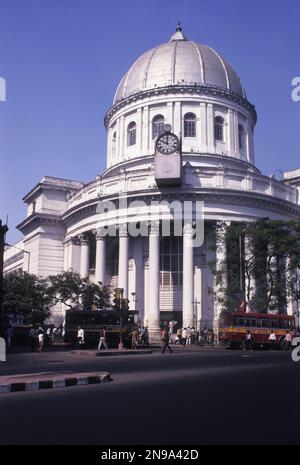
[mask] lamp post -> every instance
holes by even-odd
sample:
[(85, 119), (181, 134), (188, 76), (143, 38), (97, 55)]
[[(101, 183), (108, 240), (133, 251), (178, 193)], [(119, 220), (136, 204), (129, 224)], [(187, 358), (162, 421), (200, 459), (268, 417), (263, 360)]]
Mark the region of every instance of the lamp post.
[(194, 304), (194, 316), (193, 320), (194, 322), (194, 326), (198, 332), (198, 304), (200, 304), (200, 301), (197, 300), (197, 297), (196, 299), (191, 302)]
[(4, 257), (5, 236), (8, 230), (8, 229), (7, 225), (2, 225), (2, 221), (0, 219), (0, 334), (2, 334), (2, 325), (3, 305), (4, 294), (3, 283), (3, 277)]

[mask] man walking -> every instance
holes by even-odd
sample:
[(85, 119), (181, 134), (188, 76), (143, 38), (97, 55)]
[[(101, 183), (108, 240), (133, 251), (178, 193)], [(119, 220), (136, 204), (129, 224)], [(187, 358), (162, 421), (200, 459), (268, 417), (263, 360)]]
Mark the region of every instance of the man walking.
[(106, 341), (106, 333), (104, 329), (102, 329), (104, 328), (100, 329), (100, 337), (99, 341), (98, 348), (97, 350), (99, 351), (101, 349), (102, 345), (103, 345), (105, 349), (109, 349), (108, 348)]
[(269, 342), (271, 351), (272, 350), (275, 348), (277, 340), (276, 337), (276, 335), (272, 329), (269, 336), (269, 340), (268, 338)]
[(165, 328), (162, 333), (162, 341), (163, 345), (162, 352), (163, 353), (165, 352), (166, 348), (168, 348), (170, 353), (172, 353), (173, 352), (169, 344), (169, 332), (167, 328)]

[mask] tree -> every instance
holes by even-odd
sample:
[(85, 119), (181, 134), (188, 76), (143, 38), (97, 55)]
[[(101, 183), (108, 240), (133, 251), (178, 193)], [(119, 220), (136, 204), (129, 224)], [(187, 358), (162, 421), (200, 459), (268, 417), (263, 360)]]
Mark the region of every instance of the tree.
[(48, 278), (50, 283), (51, 291), (54, 297), (55, 303), (59, 303), (60, 302), (70, 309), (79, 308), (80, 306), (80, 298), (82, 291), (82, 279), (79, 274), (73, 271), (65, 271), (61, 273), (56, 275), (52, 275)]
[(102, 285), (102, 283), (91, 283), (87, 278), (83, 278), (77, 273), (73, 271), (66, 271), (56, 275), (49, 276), (49, 280), (52, 294), (54, 295), (55, 303), (61, 302), (70, 309), (84, 309), (91, 310), (94, 306), (98, 309), (109, 305), (109, 291), (107, 287)]
[[(240, 302), (246, 298), (251, 309), (266, 312), (270, 309), (285, 313), (288, 299), (299, 300), (300, 238), (300, 221), (274, 221), (264, 219), (253, 222), (233, 223), (225, 227), (225, 237), (227, 253), (225, 258), (219, 261), (217, 268), (215, 259), (210, 265), (215, 276), (217, 290), (214, 291), (215, 300), (222, 305), (224, 309), (233, 310), (237, 308)], [(217, 243), (209, 247), (217, 252), (219, 247)], [(256, 283), (255, 289), (251, 288), (252, 282)]]
[(5, 314), (15, 314), (22, 315), (31, 323), (43, 323), (50, 314), (50, 309), (53, 303), (53, 297), (47, 279), (39, 277), (38, 276), (19, 270), (6, 274), (4, 277), (4, 293), (3, 310)]

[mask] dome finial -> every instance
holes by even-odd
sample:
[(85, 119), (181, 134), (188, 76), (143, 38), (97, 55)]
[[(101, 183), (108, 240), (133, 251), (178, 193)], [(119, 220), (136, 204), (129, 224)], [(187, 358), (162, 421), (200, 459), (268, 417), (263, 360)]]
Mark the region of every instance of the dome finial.
[(181, 22), (179, 21), (178, 21), (176, 29), (176, 32), (182, 32)]
[(182, 22), (178, 21), (176, 29), (176, 31), (171, 37), (169, 42), (170, 42), (181, 40), (187, 40), (185, 36), (183, 35), (182, 30), (181, 23)]

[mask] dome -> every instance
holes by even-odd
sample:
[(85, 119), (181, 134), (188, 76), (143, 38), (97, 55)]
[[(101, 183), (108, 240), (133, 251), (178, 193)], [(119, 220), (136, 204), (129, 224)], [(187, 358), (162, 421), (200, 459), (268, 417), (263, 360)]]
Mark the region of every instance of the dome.
[(146, 52), (139, 57), (123, 77), (117, 89), (114, 100), (114, 104), (131, 95), (142, 91), (160, 87), (175, 85), (195, 85), (215, 87), (228, 90), (245, 98), (245, 94), (238, 75), (228, 62), (210, 47), (186, 39), (183, 33), (179, 23), (175, 32), (168, 43), (162, 44)]

